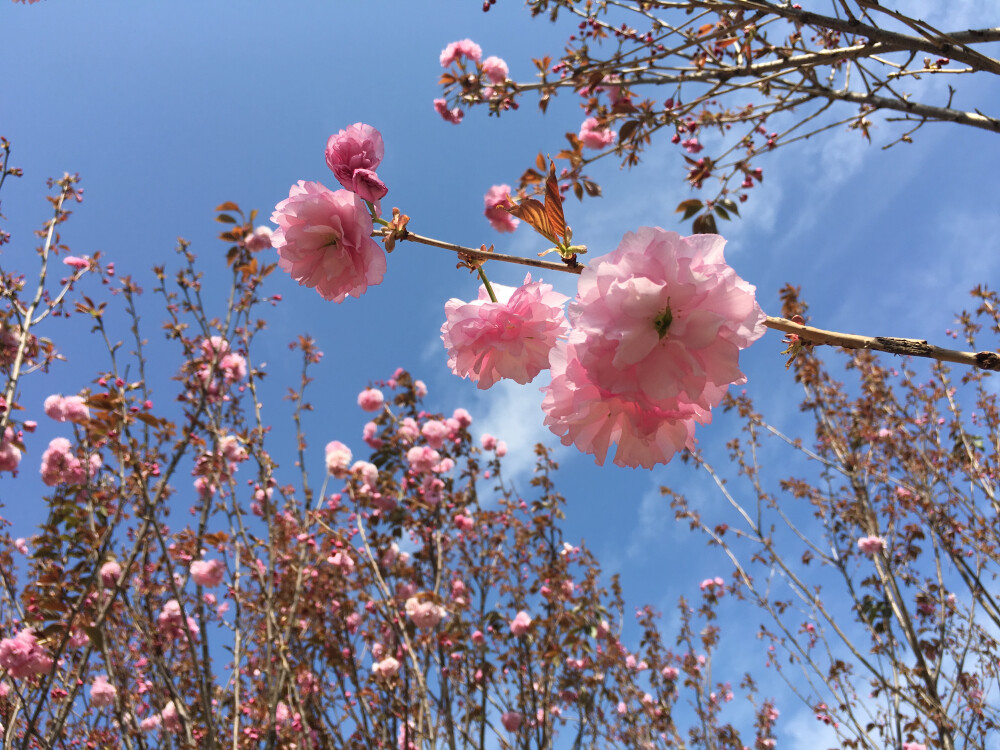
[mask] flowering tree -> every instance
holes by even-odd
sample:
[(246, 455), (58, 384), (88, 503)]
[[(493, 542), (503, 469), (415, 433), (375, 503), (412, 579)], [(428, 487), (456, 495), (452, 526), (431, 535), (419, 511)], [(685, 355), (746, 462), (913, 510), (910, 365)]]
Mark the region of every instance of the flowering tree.
[[(588, 257), (562, 216), (563, 194), (596, 194), (582, 149), (602, 149), (634, 163), (654, 132), (666, 126), (686, 152), (698, 154), (707, 129), (749, 128), (736, 145), (715, 158), (688, 159), (691, 185), (721, 176), (719, 195), (679, 206), (700, 231), (731, 215), (763, 173), (750, 162), (758, 153), (845, 121), (867, 135), (871, 111), (895, 108), (915, 125), (942, 119), (995, 130), (989, 117), (910, 101), (894, 80), (948, 72), (997, 71), (975, 45), (997, 39), (995, 30), (944, 33), (870, 3), (836, 4), (830, 17), (792, 6), (736, 1), (719, 3), (531, 4), (534, 13), (568, 11), (584, 19), (563, 61), (541, 60), (538, 85), (512, 83), (506, 63), (464, 39), (442, 51), (447, 97), (434, 103), (446, 121), (460, 122), (464, 106), (486, 102), (495, 113), (517, 106), (517, 95), (537, 87), (544, 103), (561, 87), (582, 93), (587, 116), (557, 168), (543, 159), (522, 177), (517, 194), (499, 184), (485, 196), (485, 216), (499, 232), (526, 223), (545, 239), (558, 261), (515, 258), (417, 235), (400, 209), (382, 208), (389, 189), (377, 172), (386, 152), (379, 130), (360, 122), (331, 135), (324, 157), (341, 189), (301, 180), (273, 210), (274, 233), (228, 202), (219, 207), (231, 278), (228, 305), (216, 319), (202, 301), (200, 268), (185, 242), (175, 288), (156, 270), (168, 336), (183, 352), (176, 381), (180, 416), (153, 409), (132, 279), (116, 285), (132, 323), (136, 359), (128, 361), (105, 328), (105, 304), (76, 290), (85, 275), (115, 282), (113, 264), (69, 254), (58, 232), (80, 194), (71, 175), (57, 182), (33, 291), (17, 272), (4, 270), (0, 472), (19, 473), (37, 420), (18, 394), (23, 377), (46, 370), (60, 350), (38, 327), (68, 308), (91, 317), (109, 355), (92, 388), (46, 399), (44, 416), (68, 427), (40, 456), (48, 519), (35, 539), (3, 539), (0, 710), (6, 745), (51, 747), (68, 735), (97, 746), (266, 747), (553, 747), (560, 733), (578, 745), (772, 747), (778, 711), (747, 674), (740, 683), (754, 710), (741, 733), (724, 714), (733, 688), (712, 675), (720, 599), (746, 598), (772, 616), (759, 634), (770, 642), (772, 665), (845, 747), (985, 746), (996, 727), (997, 608), (987, 583), (996, 575), (997, 409), (982, 370), (1000, 369), (995, 351), (958, 352), (915, 341), (838, 334), (806, 326), (804, 306), (789, 288), (781, 318), (764, 314), (753, 287), (724, 262), (722, 237), (637, 227), (607, 256)], [(546, 424), (568, 445), (623, 465), (650, 467), (680, 454), (715, 478), (733, 512), (715, 519), (671, 492), (678, 514), (733, 560), (734, 578), (706, 578), (697, 611), (682, 600), (675, 648), (667, 648), (650, 610), (640, 612), (640, 647), (622, 645), (622, 596), (604, 591), (592, 556), (562, 539), (551, 458), (539, 447), (534, 496), (527, 501), (501, 476), (502, 443), (487, 435), (475, 446), (468, 411), (433, 416), (420, 409), (424, 386), (402, 370), (358, 394), (358, 406), (374, 416), (362, 434), (372, 461), (356, 461), (344, 442), (327, 444), (324, 485), (313, 490), (300, 422), (317, 345), (302, 337), (303, 379), (292, 393), (299, 471), (293, 479), (279, 472), (260, 410), (263, 376), (253, 357), (267, 278), (277, 267), (333, 303), (359, 297), (387, 273), (387, 253), (404, 241), (448, 248), (484, 282), (477, 300), (446, 302), (442, 337), (452, 370), (486, 389), (504, 377), (524, 384), (551, 368), (543, 406)], [(815, 521), (792, 515), (763, 478), (757, 450), (765, 433), (785, 437), (727, 387), (744, 382), (738, 355), (769, 328), (781, 330), (816, 427), (815, 446), (785, 440), (819, 468), (815, 477), (780, 477), (782, 491), (815, 506)], [(889, 373), (867, 352), (850, 359), (862, 395), (850, 398), (813, 349), (823, 343), (971, 364), (962, 396), (942, 364), (922, 383), (910, 365)], [(749, 485), (742, 497), (695, 447), (694, 432), (720, 405), (746, 420), (746, 439), (731, 442), (733, 463)], [(580, 275), (572, 301), (530, 274), (518, 289), (490, 283), (484, 267), (491, 260)], [(998, 334), (995, 294), (979, 288), (979, 319)], [(828, 104), (840, 100), (862, 105), (860, 114), (823, 125)], [(667, 83), (675, 92), (662, 106), (637, 99), (643, 87)], [(782, 131), (766, 132), (792, 106), (807, 114)], [(920, 31), (917, 37), (878, 25), (881, 14)], [(755, 84), (754, 102), (736, 109), (724, 102), (747, 89)], [(610, 22), (611, 13), (635, 14), (650, 30)], [(617, 49), (608, 60), (594, 61), (593, 46), (605, 39)], [(950, 55), (914, 68), (914, 49)], [(973, 349), (980, 324), (969, 314), (962, 328)], [(53, 284), (50, 269), (59, 256), (71, 275)], [(655, 14), (690, 10), (680, 23)], [(4, 141), (2, 175), (14, 174)], [(170, 520), (187, 503), (192, 521)]]

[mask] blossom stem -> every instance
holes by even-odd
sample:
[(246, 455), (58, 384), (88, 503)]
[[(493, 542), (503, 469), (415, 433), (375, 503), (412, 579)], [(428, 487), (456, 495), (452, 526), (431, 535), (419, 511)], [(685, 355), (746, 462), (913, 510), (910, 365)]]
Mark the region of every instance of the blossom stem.
[[(583, 264), (578, 264), (574, 267), (559, 263), (496, 253), (463, 246), (453, 243), (445, 242), (407, 231), (405, 237), (397, 238), (403, 241), (410, 241), (455, 252), (476, 259), (493, 260), (544, 269), (579, 274), (584, 268)], [(384, 237), (387, 232), (376, 229), (372, 236)]]
[(491, 301), (494, 303), (498, 301), (490, 283), (481, 265), (477, 270)]

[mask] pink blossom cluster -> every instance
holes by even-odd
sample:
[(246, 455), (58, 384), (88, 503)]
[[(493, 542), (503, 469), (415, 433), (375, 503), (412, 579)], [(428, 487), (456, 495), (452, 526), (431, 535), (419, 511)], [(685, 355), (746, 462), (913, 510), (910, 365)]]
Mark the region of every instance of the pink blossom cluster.
[[(459, 66), (458, 75), (467, 77), (465, 61), (470, 61), (476, 65), (476, 80), (482, 80), (482, 96), (489, 100), (494, 94), (493, 86), (504, 83), (509, 77), (509, 67), (501, 57), (491, 56), (482, 61), (482, 48), (470, 39), (465, 39), (449, 43), (441, 53), (439, 59), (442, 67), (447, 68), (456, 62)], [(448, 108), (448, 101), (444, 98), (434, 99), (434, 107), (444, 120), (453, 124), (459, 124), (463, 118), (464, 114), (460, 107)]]
[(28, 677), (33, 675), (46, 673), (50, 671), (53, 665), (53, 660), (39, 643), (31, 628), (26, 628), (17, 633), (13, 638), (7, 638), (0, 640), (0, 667), (7, 670), (9, 675), (14, 678)]
[(440, 330), (449, 355), (448, 365), (456, 375), (470, 378), (481, 389), (489, 388), (503, 377), (521, 384), (527, 383), (549, 365), (549, 355), (558, 338), (568, 333), (570, 327), (561, 308), (568, 297), (553, 291), (552, 285), (532, 281), (529, 273), (522, 286), (516, 289), (498, 284), (492, 285), (497, 301), (490, 301), (486, 288), (481, 285), (478, 299), (468, 303), (453, 298), (445, 304), (446, 321)]
[(339, 182), (345, 189), (354, 193), (364, 200), (374, 203), (386, 195), (388, 189), (375, 172), (384, 155), (384, 144), (380, 132), (372, 126), (358, 122), (330, 136), (326, 148), (326, 162)]
[(332, 441), (325, 446), (325, 461), (328, 474), (338, 478), (344, 478), (348, 476), (352, 458), (352, 452), (347, 446), (338, 441)]
[[(52, 440), (43, 455), (40, 469), (42, 480), (47, 486), (55, 486), (63, 483), (78, 484), (85, 482), (88, 475), (83, 463), (74, 453), (72, 445), (68, 439), (59, 437)], [(100, 456), (93, 453), (88, 460), (89, 475), (93, 476), (102, 464)]]
[(379, 661), (376, 661), (373, 665), (372, 670), (375, 675), (383, 679), (390, 679), (397, 675), (401, 665), (399, 661), (391, 656), (389, 656)]
[(58, 394), (54, 394), (45, 399), (44, 406), (45, 414), (52, 419), (59, 422), (85, 423), (90, 417), (90, 413), (84, 398), (80, 396), (71, 396), (65, 397)]
[(157, 617), (157, 626), (163, 636), (171, 640), (177, 640), (185, 637), (185, 629), (192, 639), (196, 639), (200, 632), (200, 628), (192, 617), (183, 617), (179, 602), (175, 599), (171, 599), (166, 602)]
[(449, 43), (441, 53), (439, 58), (441, 66), (445, 68), (449, 67), (454, 62), (459, 62), (463, 59), (469, 59), (475, 62), (479, 62), (482, 57), (482, 51), (481, 46), (469, 39), (465, 39)]
[(223, 582), (226, 570), (223, 561), (215, 559), (213, 560), (197, 560), (190, 563), (189, 570), (192, 580), (197, 584), (204, 587), (217, 587)]
[(720, 402), (728, 385), (746, 382), (738, 363), (739, 351), (764, 334), (764, 315), (754, 298), (755, 288), (737, 275), (723, 258), (724, 239), (716, 235), (681, 236), (658, 228), (644, 227), (626, 234), (616, 251), (593, 260), (580, 276), (577, 297), (570, 303), (569, 314), (573, 329), (567, 340), (558, 342), (550, 357), (552, 381), (544, 390), (545, 423), (567, 445), (574, 444), (602, 464), (612, 443), (616, 443), (615, 464), (648, 467), (667, 462), (678, 451), (693, 444), (695, 424), (709, 423), (712, 408)]
[(109, 706), (114, 704), (117, 694), (117, 690), (115, 686), (109, 683), (107, 675), (102, 674), (95, 677), (91, 684), (90, 695), (91, 705), (98, 708)]
[(514, 618), (510, 623), (510, 629), (513, 636), (518, 637), (526, 635), (531, 628), (532, 620), (528, 613), (522, 610), (518, 612)]
[(485, 215), (493, 229), (501, 233), (514, 232), (521, 221), (505, 210), (501, 206), (513, 207), (514, 203), (511, 198), (511, 187), (506, 184), (492, 186), (484, 196), (484, 203)]
[(412, 596), (405, 601), (404, 609), (407, 615), (420, 631), (432, 629), (447, 615), (445, 609), (440, 605), (430, 600), (423, 599)]
[(864, 537), (859, 538), (857, 542), (857, 547), (861, 553), (869, 557), (874, 557), (883, 553), (886, 548), (886, 540), (882, 537), (873, 535), (869, 535)]
[(230, 344), (223, 337), (215, 335), (202, 340), (199, 345), (202, 355), (197, 366), (197, 377), (201, 381), (210, 400), (214, 401), (223, 398), (224, 389), (247, 377), (248, 373), (246, 359), (241, 355), (231, 350)]
[(22, 457), (21, 450), (14, 445), (15, 435), (14, 429), (9, 425), (0, 436), (0, 472), (6, 471), (15, 472), (18, 467)]
[(592, 149), (600, 149), (610, 145), (614, 141), (617, 136), (617, 132), (606, 127), (602, 127), (596, 118), (587, 118), (582, 125), (578, 136), (585, 147)]
[(348, 296), (358, 297), (371, 286), (381, 283), (386, 270), (385, 252), (371, 237), (372, 219), (361, 198), (355, 193), (345, 190), (331, 191), (319, 182), (300, 181), (292, 186), (287, 199), (277, 204), (270, 220), (279, 226), (271, 237), (279, 258), (279, 267), (287, 272), (303, 286), (314, 288), (325, 299), (340, 303)]

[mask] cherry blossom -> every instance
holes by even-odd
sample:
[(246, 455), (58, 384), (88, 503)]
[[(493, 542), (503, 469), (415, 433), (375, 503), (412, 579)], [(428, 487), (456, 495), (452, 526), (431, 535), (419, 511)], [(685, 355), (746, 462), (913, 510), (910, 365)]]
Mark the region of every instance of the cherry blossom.
[(18, 678), (49, 672), (53, 665), (53, 660), (39, 643), (31, 628), (26, 628), (17, 633), (13, 638), (7, 638), (0, 640), (0, 667), (6, 669), (11, 677)]
[(340, 303), (348, 296), (360, 297), (370, 286), (381, 283), (386, 270), (385, 251), (371, 238), (372, 218), (360, 198), (347, 190), (332, 191), (319, 183), (299, 180), (289, 191), (289, 198), (277, 204), (270, 220), (280, 227), (271, 236), (279, 257), (279, 267), (288, 272), (302, 285), (313, 288), (325, 299)]
[(449, 43), (441, 53), (439, 58), (441, 66), (447, 68), (455, 61), (459, 61), (463, 58), (467, 58), (477, 62), (482, 58), (482, 50), (480, 46), (469, 39), (465, 39)]
[(482, 64), (483, 73), (490, 82), (495, 84), (502, 83), (507, 79), (509, 72), (508, 66), (504, 60), (496, 56), (490, 56), (485, 59)]
[(552, 285), (532, 281), (529, 273), (522, 286), (517, 289), (497, 284), (492, 285), (498, 301), (491, 302), (484, 286), (480, 287), (479, 298), (469, 303), (453, 298), (445, 304), (446, 320), (441, 329), (442, 338), (449, 354), (448, 365), (456, 375), (470, 378), (481, 389), (489, 388), (501, 378), (507, 378), (521, 384), (529, 383), (539, 372), (548, 367), (549, 354), (559, 338), (567, 333), (569, 327), (562, 309), (566, 296), (552, 290)]
[(330, 441), (325, 448), (325, 461), (327, 472), (331, 475), (338, 478), (345, 478), (349, 473), (349, 468), (352, 458), (352, 452), (348, 447), (339, 441)]
[(582, 123), (578, 138), (582, 141), (584, 146), (591, 149), (600, 149), (612, 144), (617, 136), (617, 132), (605, 127), (601, 127), (596, 118), (588, 118)]
[(861, 553), (869, 557), (874, 557), (883, 553), (886, 548), (886, 542), (884, 538), (879, 536), (869, 535), (858, 539), (857, 546)]
[(369, 412), (379, 411), (382, 407), (384, 403), (384, 395), (377, 389), (371, 388), (367, 388), (359, 393), (357, 401), (362, 410)]
[(192, 579), (197, 584), (206, 587), (215, 587), (220, 585), (223, 581), (225, 574), (225, 564), (220, 560), (198, 560), (191, 562), (189, 569)]
[(91, 684), (90, 697), (92, 706), (99, 708), (112, 705), (114, 703), (117, 693), (116, 687), (108, 682), (108, 676), (103, 674), (96, 676)]
[(444, 120), (453, 124), (459, 124), (462, 120), (464, 116), (464, 111), (457, 107), (448, 110), (446, 99), (438, 98), (433, 101), (435, 110), (441, 115)]
[(380, 164), (384, 154), (384, 146), (382, 136), (376, 128), (360, 122), (349, 126), (330, 136), (326, 148), (326, 162), (342, 186), (367, 201), (375, 202), (384, 197), (388, 189), (374, 171)]
[(510, 623), (510, 629), (512, 634), (517, 637), (525, 635), (530, 629), (532, 622), (531, 617), (523, 610), (518, 612), (514, 618)]
[(434, 628), (446, 614), (444, 608), (432, 601), (425, 600), (421, 600), (416, 597), (409, 597), (405, 603), (405, 612), (419, 630), (426, 630)]
[(508, 732), (517, 732), (523, 721), (523, 717), (521, 713), (514, 711), (510, 711), (502, 714), (501, 717), (501, 723)]
[(513, 206), (514, 204), (510, 196), (511, 188), (508, 184), (493, 185), (484, 196), (484, 213), (493, 229), (501, 233), (514, 232), (521, 221), (499, 206)]

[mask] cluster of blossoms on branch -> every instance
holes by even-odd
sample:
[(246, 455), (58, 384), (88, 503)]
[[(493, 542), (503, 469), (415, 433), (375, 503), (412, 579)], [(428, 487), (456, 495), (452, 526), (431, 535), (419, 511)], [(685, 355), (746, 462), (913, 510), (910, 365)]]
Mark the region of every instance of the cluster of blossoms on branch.
[[(755, 300), (755, 288), (737, 275), (723, 258), (724, 239), (714, 235), (683, 237), (659, 228), (644, 227), (626, 235), (615, 252), (593, 259), (580, 275), (578, 292), (565, 314), (566, 296), (528, 274), (520, 288), (491, 285), (477, 262), (484, 283), (476, 300), (449, 299), (441, 332), (451, 370), (485, 390), (504, 378), (526, 385), (544, 370), (552, 369), (552, 382), (544, 388), (546, 423), (567, 445), (573, 444), (603, 464), (612, 445), (617, 444), (614, 460), (618, 465), (652, 467), (693, 446), (695, 424), (707, 424), (730, 384), (746, 382), (738, 366), (739, 353), (764, 333), (764, 315)], [(384, 151), (381, 136), (373, 127), (358, 123), (329, 138), (326, 161), (346, 189), (333, 193), (317, 183), (300, 182), (275, 209), (272, 219), (279, 226), (272, 237), (282, 267), (303, 285), (315, 287), (322, 297), (339, 302), (381, 281), (386, 268), (385, 254), (370, 236), (374, 220), (387, 228), (382, 237), (406, 239), (409, 233), (378, 217), (377, 201), (386, 191), (369, 192)], [(512, 231), (516, 226), (508, 185), (497, 185), (485, 197), (486, 217), (498, 231)], [(480, 49), (465, 40), (442, 52), (442, 64), (482, 58)]]

